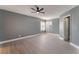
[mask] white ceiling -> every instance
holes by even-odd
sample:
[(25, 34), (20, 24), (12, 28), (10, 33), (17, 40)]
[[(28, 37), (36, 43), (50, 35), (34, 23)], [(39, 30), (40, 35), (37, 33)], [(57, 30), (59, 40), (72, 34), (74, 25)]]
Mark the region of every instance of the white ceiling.
[(43, 6), (45, 13), (45, 14), (38, 13), (40, 14), (34, 13), (30, 13), (34, 11), (30, 9), (31, 7), (35, 8), (35, 6), (33, 5), (0, 5), (0, 9), (4, 9), (10, 11), (23, 14), (26, 15), (35, 17), (40, 18), (46, 20), (50, 20), (54, 18), (58, 18), (60, 15), (66, 11), (67, 11), (73, 8), (74, 7), (76, 7), (76, 5), (38, 5), (41, 9)]

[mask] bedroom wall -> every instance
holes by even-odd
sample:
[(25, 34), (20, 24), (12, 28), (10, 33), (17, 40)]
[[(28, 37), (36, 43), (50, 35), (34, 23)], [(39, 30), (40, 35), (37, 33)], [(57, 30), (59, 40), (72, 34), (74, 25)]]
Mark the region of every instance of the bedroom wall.
[(0, 41), (5, 40), (4, 35), (5, 37), (4, 28), (4, 19), (3, 21), (4, 18), (1, 10), (0, 13)]
[(60, 16), (60, 36), (64, 38), (64, 27), (63, 29), (64, 23), (64, 18), (65, 16), (70, 15), (71, 17), (71, 23), (70, 26), (71, 24), (70, 31), (70, 36), (71, 34), (70, 38), (71, 37), (70, 41), (75, 44), (79, 46), (79, 25), (78, 27), (79, 23), (79, 6), (76, 7), (64, 13)]
[(59, 34), (59, 19), (57, 18), (55, 19), (53, 19), (49, 22), (52, 22), (52, 26), (51, 24), (47, 30), (47, 32), (54, 33), (55, 34)]
[[(5, 26), (0, 25), (3, 27), (4, 27), (4, 31), (5, 37), (2, 33), (2, 35), (0, 38), (3, 37), (6, 39), (0, 39), (1, 41), (11, 39), (18, 38), (19, 36), (23, 36), (21, 37), (26, 36), (40, 33), (40, 19), (33, 17), (20, 14), (7, 11), (3, 10), (0, 10), (2, 12), (0, 13), (4, 15), (2, 15), (3, 18), (4, 19), (0, 18), (0, 21), (4, 21), (5, 22), (0, 22), (0, 24), (5, 23), (3, 25)], [(2, 32), (3, 28), (1, 31)], [(0, 16), (1, 17), (1, 14)]]

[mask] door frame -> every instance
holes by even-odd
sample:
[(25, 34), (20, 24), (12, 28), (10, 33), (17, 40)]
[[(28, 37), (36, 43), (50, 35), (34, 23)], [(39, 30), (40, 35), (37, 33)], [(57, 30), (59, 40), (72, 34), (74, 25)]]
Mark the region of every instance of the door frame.
[[(69, 33), (69, 39), (68, 40), (65, 40), (65, 37), (64, 37), (64, 41), (70, 42), (71, 41), (71, 33), (73, 33), (71, 32), (72, 28), (71, 28), (72, 26), (71, 26), (72, 21), (71, 21), (71, 15), (70, 14), (69, 15), (64, 16), (64, 20), (65, 20), (65, 18), (70, 17), (70, 19), (69, 19), (69, 28), (68, 28), (69, 30), (68, 30), (69, 32), (68, 32)], [(63, 28), (64, 28), (64, 27)], [(64, 35), (65, 36), (65, 35)]]

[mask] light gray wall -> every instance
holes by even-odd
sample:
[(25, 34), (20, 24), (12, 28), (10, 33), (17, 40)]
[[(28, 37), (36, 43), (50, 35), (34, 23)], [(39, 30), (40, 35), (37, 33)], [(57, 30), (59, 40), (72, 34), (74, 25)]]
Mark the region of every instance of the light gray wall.
[(63, 32), (64, 29), (63, 27), (64, 23), (63, 25), (64, 17), (64, 16), (71, 15), (71, 25), (70, 29), (71, 33), (70, 32), (71, 38), (71, 40), (70, 41), (75, 44), (78, 45), (79, 45), (79, 6), (78, 6), (74, 8), (69, 11), (68, 11), (61, 15), (60, 20), (60, 34), (64, 39), (63, 33), (64, 35), (64, 30)]
[(52, 20), (51, 19), (52, 24), (49, 28), (49, 31), (48, 32), (56, 34), (59, 34), (59, 19), (57, 18)]
[(0, 41), (5, 40), (4, 35), (5, 37), (4, 28), (4, 22), (3, 24), (4, 20), (3, 21), (4, 18), (1, 10), (0, 13)]
[[(4, 22), (0, 22), (1, 26), (0, 27), (2, 26), (2, 23), (5, 23), (3, 24), (4, 26), (4, 32), (5, 36), (1, 33), (2, 37), (6, 37), (4, 38), (6, 39), (1, 39), (1, 36), (0, 39), (2, 42), (4, 40), (17, 38), (20, 36), (18, 35), (25, 36), (26, 36), (34, 34), (40, 33), (40, 19), (28, 16), (23, 15), (16, 13), (11, 12), (2, 10), (0, 10), (2, 13), (0, 13), (4, 15), (2, 15), (3, 19), (1, 18), (0, 19), (0, 21), (4, 21)], [(0, 30), (2, 33), (3, 28), (2, 30)], [(1, 15), (0, 16), (1, 17)]]

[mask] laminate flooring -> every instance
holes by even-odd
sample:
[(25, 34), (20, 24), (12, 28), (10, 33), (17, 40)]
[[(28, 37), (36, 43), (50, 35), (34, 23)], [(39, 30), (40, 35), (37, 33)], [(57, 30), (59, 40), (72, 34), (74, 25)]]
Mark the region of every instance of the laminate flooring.
[(48, 33), (40, 33), (39, 35), (28, 38), (23, 39), (11, 42), (3, 44), (0, 44), (0, 54), (78, 54), (79, 52), (79, 50), (70, 45), (69, 42), (65, 42), (64, 40), (60, 40), (58, 36), (56, 34)]

